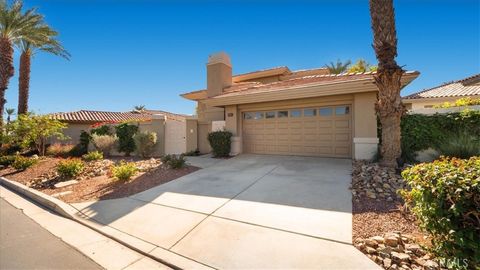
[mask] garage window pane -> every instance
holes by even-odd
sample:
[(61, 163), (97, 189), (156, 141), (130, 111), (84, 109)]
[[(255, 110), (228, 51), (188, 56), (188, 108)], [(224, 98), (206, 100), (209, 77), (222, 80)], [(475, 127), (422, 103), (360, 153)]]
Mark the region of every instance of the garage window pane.
[(255, 120), (263, 119), (264, 117), (264, 113), (262, 112), (256, 112), (255, 115)]
[(288, 115), (288, 111), (278, 111), (278, 118), (283, 118), (288, 117), (289, 113)]
[(290, 115), (292, 117), (301, 117), (301, 110), (291, 110)]
[(319, 115), (322, 116), (331, 116), (333, 112), (332, 113), (332, 108), (320, 108), (319, 111)]
[(316, 116), (316, 109), (304, 109), (304, 116), (307, 117), (311, 117)]
[(244, 113), (244, 119), (245, 119), (249, 120), (254, 118), (254, 117), (253, 113), (249, 112), (245, 112), (247, 113)]
[(266, 112), (265, 115), (266, 118), (268, 119), (275, 118), (275, 112)]
[(344, 115), (349, 114), (349, 107), (347, 106), (340, 106), (335, 108), (335, 114), (338, 115)]

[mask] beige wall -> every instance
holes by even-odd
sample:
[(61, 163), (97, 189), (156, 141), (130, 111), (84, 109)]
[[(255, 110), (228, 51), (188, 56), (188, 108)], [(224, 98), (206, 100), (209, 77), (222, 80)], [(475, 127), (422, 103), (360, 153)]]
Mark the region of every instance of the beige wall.
[(187, 119), (186, 122), (186, 150), (187, 152), (192, 151), (194, 151), (198, 149), (198, 135), (197, 126), (198, 124), (196, 119)]
[(155, 150), (153, 154), (155, 156), (161, 156), (165, 154), (165, 119), (153, 119), (152, 121), (146, 122), (141, 122), (139, 125), (139, 130), (142, 131), (146, 131), (155, 132), (157, 135), (157, 144)]
[(368, 93), (360, 93), (354, 95), (354, 102), (353, 106), (354, 114), (354, 137), (369, 137), (367, 138), (377, 137), (377, 125), (376, 114), (374, 105), (377, 99), (376, 92), (370, 92)]
[(82, 130), (89, 131), (91, 128), (91, 124), (68, 124), (67, 128), (63, 130), (64, 135), (68, 136), (69, 138), (65, 140), (59, 140), (53, 139), (52, 138), (51, 143), (72, 144), (77, 144), (79, 143), (80, 135)]
[(198, 122), (198, 147), (199, 151), (203, 154), (212, 152), (211, 151), (211, 147), (208, 141), (208, 134), (211, 130), (211, 123), (202, 123)]

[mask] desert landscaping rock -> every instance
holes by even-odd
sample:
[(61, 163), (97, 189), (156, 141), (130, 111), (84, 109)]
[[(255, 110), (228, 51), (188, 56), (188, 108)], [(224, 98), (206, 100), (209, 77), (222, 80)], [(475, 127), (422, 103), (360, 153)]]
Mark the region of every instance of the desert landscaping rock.
[(63, 192), (55, 193), (50, 196), (54, 197), (60, 197), (68, 195), (72, 193), (72, 191), (65, 191)]
[[(419, 244), (414, 243), (415, 239), (411, 236), (395, 232), (396, 233), (388, 233), (382, 236), (376, 236), (365, 239), (359, 239), (354, 243), (355, 247), (367, 255), (372, 260), (385, 269), (394, 269), (431, 270), (442, 270), (446, 268), (440, 267), (439, 263), (433, 259), (431, 255), (426, 253)], [(387, 241), (391, 246), (386, 246)]]
[(78, 183), (78, 180), (67, 180), (69, 181), (59, 182), (54, 185), (55, 188), (60, 188), (70, 186)]

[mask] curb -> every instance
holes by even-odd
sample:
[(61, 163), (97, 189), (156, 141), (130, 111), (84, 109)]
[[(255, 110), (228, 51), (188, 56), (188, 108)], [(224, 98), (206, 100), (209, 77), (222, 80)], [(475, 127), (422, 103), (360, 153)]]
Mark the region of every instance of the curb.
[[(31, 188), (17, 182), (0, 177), (0, 184), (9, 189), (28, 198), (46, 208), (64, 217), (77, 222), (115, 241), (145, 256), (168, 266), (174, 269), (213, 269), (213, 268), (177, 254), (117, 230), (107, 226), (78, 217), (77, 215), (83, 215), (83, 213), (69, 204)], [(162, 257), (158, 256), (152, 255), (152, 251)]]

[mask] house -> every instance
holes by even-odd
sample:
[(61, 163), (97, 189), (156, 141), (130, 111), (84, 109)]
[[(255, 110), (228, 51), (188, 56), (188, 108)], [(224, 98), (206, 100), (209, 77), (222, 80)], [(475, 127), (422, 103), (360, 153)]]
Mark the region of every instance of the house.
[[(139, 112), (132, 111), (128, 112), (119, 112), (80, 110), (81, 111), (54, 113), (50, 115), (53, 119), (56, 119), (68, 124), (67, 128), (62, 132), (70, 138), (66, 141), (61, 142), (66, 143), (78, 144), (82, 130), (88, 131), (92, 129), (94, 125), (104, 123), (116, 125), (123, 122), (134, 122), (138, 124), (141, 131), (153, 131), (157, 133), (157, 140), (158, 144), (155, 153), (156, 155), (173, 154), (179, 154), (196, 149), (196, 141), (189, 149), (187, 145), (192, 145), (192, 142), (188, 143), (186, 134), (188, 126), (192, 125), (191, 120), (191, 116), (181, 114), (177, 114), (158, 110), (146, 110)], [(196, 125), (196, 119), (193, 123)]]
[(473, 98), (480, 98), (480, 73), (472, 76), (459, 80), (442, 84), (442, 85), (431, 88), (403, 97), (403, 102), (408, 110), (417, 110), (431, 108), (445, 102), (454, 102), (459, 99), (468, 97)]
[[(377, 137), (377, 121), (374, 107), (377, 91), (372, 72), (362, 73), (332, 75), (324, 68), (297, 71), (293, 71), (286, 67), (279, 67), (232, 76), (232, 66), (229, 56), (224, 53), (210, 55), (207, 65), (207, 85), (206, 89), (185, 93), (180, 96), (197, 102), (198, 140), (198, 149), (203, 153), (211, 151), (206, 137), (210, 131), (223, 127), (233, 133), (232, 144), (232, 154), (247, 153), (263, 154), (315, 156), (362, 159), (371, 159), (377, 151), (379, 141)], [(415, 71), (407, 71), (402, 78), (402, 87), (406, 86), (420, 74)]]

